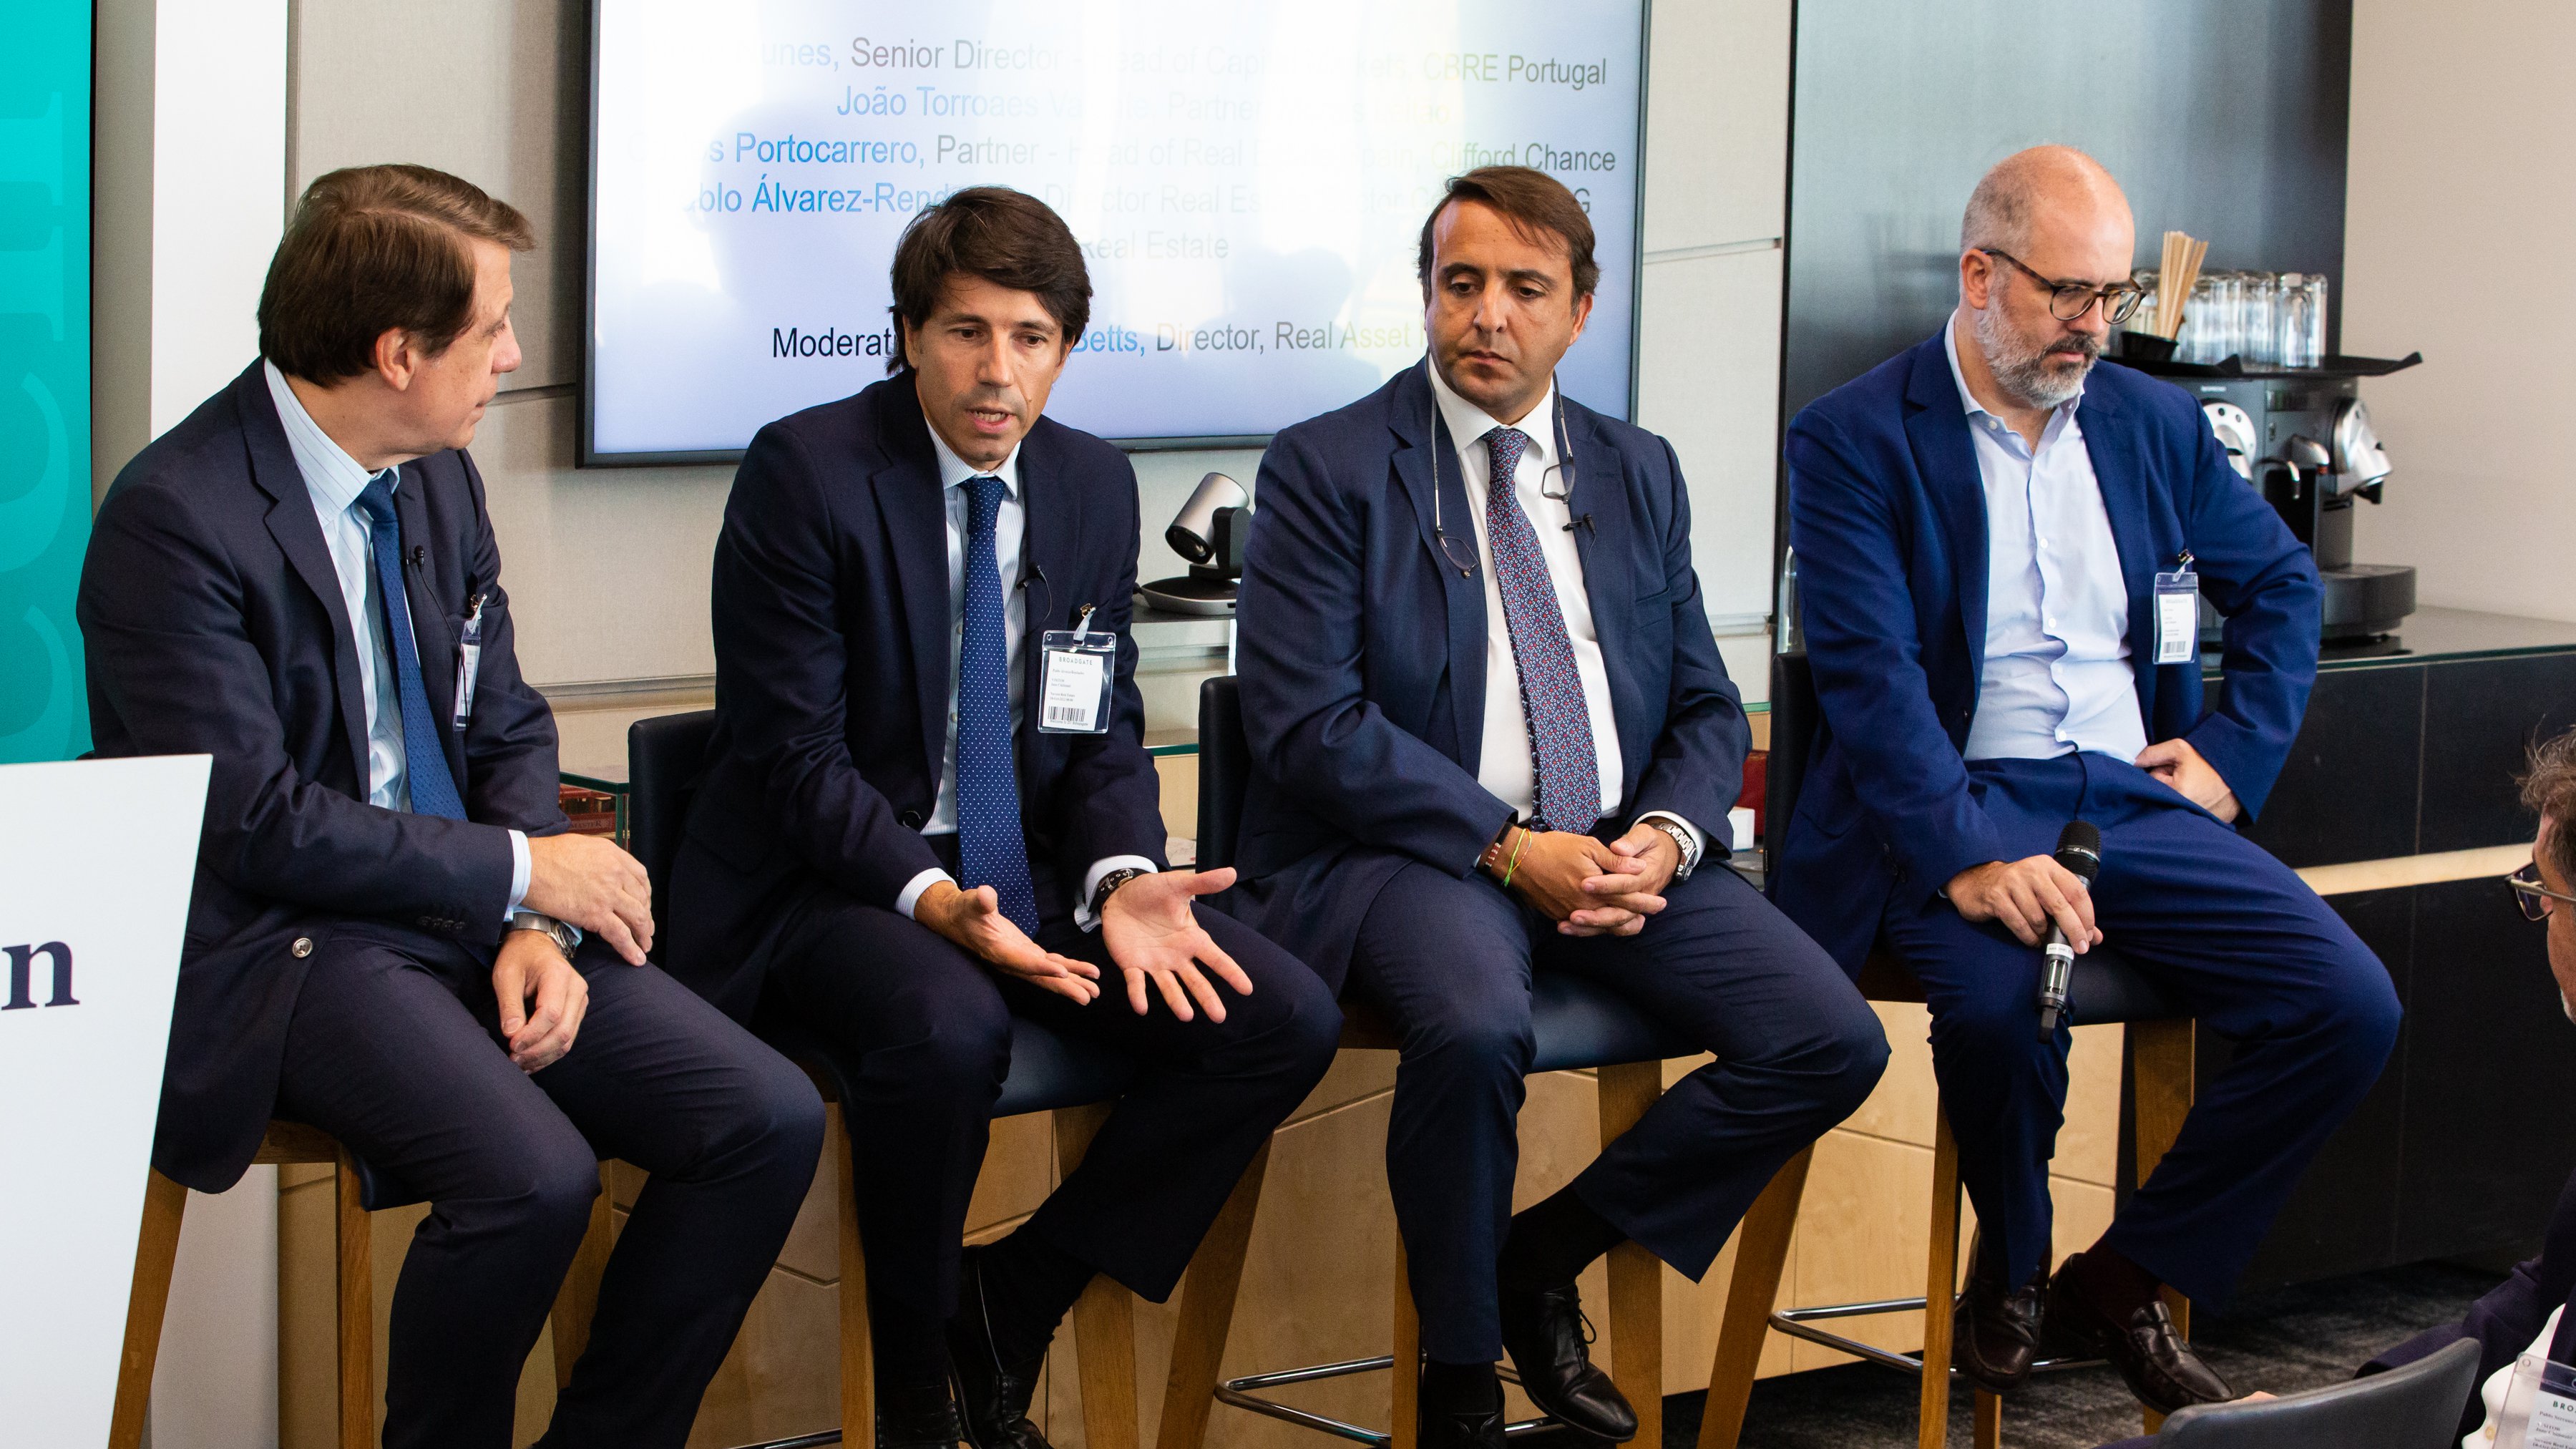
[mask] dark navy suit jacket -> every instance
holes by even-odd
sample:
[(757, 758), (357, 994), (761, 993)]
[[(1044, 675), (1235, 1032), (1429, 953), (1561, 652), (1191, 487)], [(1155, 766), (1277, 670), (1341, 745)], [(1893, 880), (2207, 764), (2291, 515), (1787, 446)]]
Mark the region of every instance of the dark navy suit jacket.
[(2474, 1339), (2481, 1344), (2480, 1366), (2459, 1425), (2461, 1436), (2476, 1430), (2484, 1420), (2484, 1403), (2478, 1391), (2498, 1369), (2510, 1366), (2531, 1347), (2553, 1310), (2566, 1309), (2547, 1347), (2547, 1356), (2558, 1363), (2576, 1363), (2576, 1178), (2570, 1178), (2552, 1214), (2540, 1256), (2517, 1265), (2503, 1283), (2474, 1303), (2460, 1323), (2426, 1330), (2365, 1364), (2358, 1373), (2364, 1377), (2420, 1360), (2461, 1339)]
[[(1990, 568), (1983, 488), (1965, 411), (1939, 334), (1804, 408), (1788, 428), (1790, 544), (1796, 556), (1805, 636), (1821, 711), (1810, 767), (1774, 878), (1775, 901), (1849, 970), (1857, 971), (1896, 892), (1918, 904), (1959, 872), (2007, 853), (1971, 793), (1962, 757), (1982, 674)], [(2107, 361), (2089, 375), (2078, 418), (2124, 571), (2137, 695), (2150, 741), (2185, 737), (2223, 777), (2250, 819), (2259, 812), (2288, 754), (2314, 680), (2320, 639), (2320, 589), (2312, 558), (2255, 490), (2232, 470), (2194, 400), (2179, 388)], [(2153, 574), (2174, 569), (2183, 550), (2194, 555), (2202, 591), (2225, 617), (2222, 700), (2205, 715), (2199, 660), (2156, 666)]]
[(470, 818), (455, 821), (376, 808), (367, 803), (367, 734), (352, 629), (335, 569), (260, 365), (256, 363), (123, 468), (96, 518), (78, 593), (97, 755), (109, 757), (210, 753), (212, 776), (177, 988), (153, 1163), (176, 1181), (209, 1192), (228, 1188), (251, 1162), (273, 1107), (287, 1024), (308, 966), (291, 946), (356, 916), (486, 943), (498, 940), (513, 875), (510, 827), (537, 836), (563, 831), (554, 725), (546, 701), (523, 682), (480, 476), (466, 453), (446, 450), (403, 465), (396, 498), (407, 562), (403, 577), (432, 717), (450, 721), (467, 600), (484, 594), (481, 653), (469, 727), (440, 731)]
[[(1235, 912), (1307, 961), (1338, 990), (1362, 919), (1386, 880), (1411, 860), (1464, 876), (1513, 812), (1477, 782), (1487, 689), (1516, 685), (1486, 679), (1487, 633), (1482, 577), (1461, 577), (1434, 541), (1435, 395), (1419, 365), (1352, 405), (1296, 425), (1276, 436), (1262, 462), (1238, 620), (1241, 697), (1254, 768), (1244, 809)], [(1706, 869), (1724, 857), (1750, 731), (1709, 627), (1691, 558), (1689, 498), (1676, 458), (1661, 437), (1567, 402), (1572, 514), (1592, 521), (1576, 533), (1624, 763), (1620, 807), (1597, 828), (1610, 839), (1647, 811), (1670, 811), (1709, 833)], [(1462, 531), (1472, 517), (1454, 461), (1440, 467), (1443, 518)]]
[[(953, 697), (946, 505), (930, 432), (909, 372), (764, 426), (738, 469), (715, 554), (711, 604), (717, 659), (717, 722), (674, 879), (670, 971), (738, 1019), (749, 1018), (767, 968), (768, 944), (817, 886), (890, 911), (909, 880), (940, 863), (919, 831), (935, 806)], [(1155, 769), (1144, 749), (1131, 622), (1140, 509), (1132, 465), (1109, 443), (1041, 417), (1021, 445), (1017, 466), (1023, 510), (1025, 715), (1015, 741), (1022, 817), (1041, 917), (1069, 913), (1091, 863), (1129, 853), (1163, 864), (1166, 839)], [(1106, 734), (1045, 734), (1036, 729), (1043, 631), (1066, 629), (1093, 606), (1090, 628), (1120, 634), (1111, 711)]]

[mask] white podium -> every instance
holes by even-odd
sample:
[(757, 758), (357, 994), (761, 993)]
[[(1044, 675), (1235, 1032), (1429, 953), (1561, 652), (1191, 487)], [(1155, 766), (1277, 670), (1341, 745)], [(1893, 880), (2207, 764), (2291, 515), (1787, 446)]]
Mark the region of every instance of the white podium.
[(207, 756), (0, 766), (0, 1245), (0, 1404), (9, 1443), (87, 1448), (107, 1442), (181, 948), (210, 768)]

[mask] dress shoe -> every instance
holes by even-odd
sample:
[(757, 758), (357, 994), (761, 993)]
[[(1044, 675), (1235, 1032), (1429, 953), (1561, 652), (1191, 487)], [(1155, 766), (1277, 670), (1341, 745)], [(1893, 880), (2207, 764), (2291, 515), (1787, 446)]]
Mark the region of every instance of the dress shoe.
[(958, 1309), (947, 1325), (947, 1337), (964, 1436), (973, 1449), (1051, 1449), (1040, 1431), (1027, 1415), (1037, 1379), (1044, 1366), (1045, 1354), (1021, 1363), (1005, 1363), (996, 1349), (987, 1306), (981, 1252), (969, 1248), (961, 1259)]
[(1971, 1268), (1967, 1287), (1954, 1306), (1952, 1363), (1966, 1378), (1995, 1395), (2008, 1395), (2026, 1384), (2039, 1349), (2047, 1275), (2044, 1268), (2018, 1288), (2006, 1284), (1999, 1254), (1984, 1251), (1981, 1232), (1971, 1239)]
[(2106, 1358), (2118, 1371), (2141, 1404), (2167, 1415), (2194, 1404), (2225, 1402), (2236, 1395), (2195, 1353), (2180, 1335), (2160, 1295), (2131, 1310), (2118, 1321), (2078, 1285), (2064, 1266), (2048, 1287), (2047, 1323), (2050, 1337), (2082, 1356)]
[(908, 1410), (895, 1410), (881, 1403), (876, 1411), (876, 1442), (880, 1449), (954, 1449), (963, 1434), (954, 1403), (943, 1398), (935, 1407), (918, 1407)]
[(1585, 1434), (1616, 1444), (1633, 1439), (1639, 1426), (1635, 1412), (1608, 1375), (1590, 1362), (1588, 1348), (1593, 1333), (1580, 1306), (1577, 1287), (1571, 1283), (1548, 1290), (1502, 1292), (1499, 1303), (1503, 1342), (1526, 1394), (1544, 1414)]

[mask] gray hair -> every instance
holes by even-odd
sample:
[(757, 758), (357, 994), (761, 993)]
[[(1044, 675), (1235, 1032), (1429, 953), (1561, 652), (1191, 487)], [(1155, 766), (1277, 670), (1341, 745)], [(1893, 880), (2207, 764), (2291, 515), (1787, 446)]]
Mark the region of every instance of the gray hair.
[(2099, 186), (2117, 192), (2116, 184), (2097, 160), (2072, 147), (2051, 144), (2027, 148), (1999, 161), (1983, 176), (1971, 194), (1962, 216), (1960, 251), (1989, 247), (2016, 252), (2028, 249), (2030, 224), (2043, 196), (2070, 183), (2089, 189)]

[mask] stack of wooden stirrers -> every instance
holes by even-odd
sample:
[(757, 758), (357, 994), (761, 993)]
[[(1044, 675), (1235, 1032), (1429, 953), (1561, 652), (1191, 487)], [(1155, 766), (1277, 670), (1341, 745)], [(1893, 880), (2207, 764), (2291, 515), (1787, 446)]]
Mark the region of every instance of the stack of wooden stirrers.
[(2164, 232), (2157, 288), (2151, 319), (2135, 319), (2129, 324), (2132, 330), (2144, 331), (2169, 339), (2178, 336), (2188, 302), (2208, 246), (2208, 241), (2196, 239), (2183, 232), (2171, 230)]

